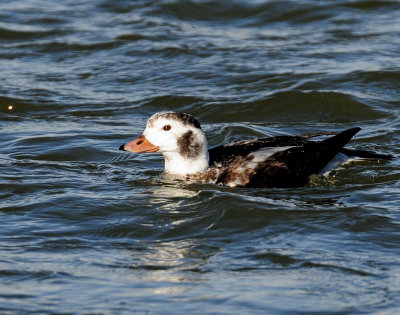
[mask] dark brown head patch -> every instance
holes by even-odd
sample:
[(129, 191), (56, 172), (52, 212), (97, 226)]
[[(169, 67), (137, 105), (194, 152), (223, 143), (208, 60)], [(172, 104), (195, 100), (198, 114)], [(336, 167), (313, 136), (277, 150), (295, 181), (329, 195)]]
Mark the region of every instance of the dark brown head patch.
[(194, 158), (198, 157), (201, 152), (202, 147), (200, 143), (196, 140), (191, 129), (184, 134), (180, 137), (179, 137), (177, 142), (178, 144), (179, 149), (179, 153), (184, 157), (189, 158)]
[(148, 125), (149, 127), (153, 127), (154, 125), (154, 121), (160, 118), (163, 118), (176, 120), (181, 122), (185, 125), (188, 125), (196, 128), (201, 129), (200, 123), (192, 116), (189, 114), (178, 112), (160, 112), (162, 113), (157, 113), (152, 116), (148, 121)]

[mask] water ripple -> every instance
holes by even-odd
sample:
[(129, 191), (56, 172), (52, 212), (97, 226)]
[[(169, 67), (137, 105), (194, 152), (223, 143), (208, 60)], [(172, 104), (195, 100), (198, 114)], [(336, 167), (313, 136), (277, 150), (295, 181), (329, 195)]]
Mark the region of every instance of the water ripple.
[(5, 285), (0, 288), (0, 311), (7, 313), (96, 313), (186, 313), (267, 313), (396, 312), (399, 306), (399, 167), (399, 160), (353, 163), (340, 169), (329, 177), (314, 176), (306, 187), (298, 189), (235, 189), (220, 186), (189, 183), (163, 174), (163, 158), (158, 154), (136, 155), (118, 151), (119, 146), (142, 133), (148, 117), (156, 112), (169, 110), (189, 112), (198, 118), (211, 146), (256, 137), (340, 130), (355, 126), (363, 128), (348, 146), (400, 156), (399, 68), (398, 57), (400, 7), (397, 1), (351, 0), (327, 1), (216, 1), (212, 0), (64, 1), (13, 0), (0, 2), (0, 64), (2, 71), (0, 90), (0, 279)]

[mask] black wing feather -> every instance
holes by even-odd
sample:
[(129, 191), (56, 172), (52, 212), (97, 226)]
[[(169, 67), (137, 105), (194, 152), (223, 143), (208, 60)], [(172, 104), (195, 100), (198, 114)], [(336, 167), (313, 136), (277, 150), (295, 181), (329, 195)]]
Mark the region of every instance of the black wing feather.
[(223, 163), (228, 162), (238, 157), (238, 156), (243, 157), (253, 152), (261, 149), (267, 147), (274, 147), (297, 146), (301, 146), (307, 143), (309, 141), (304, 138), (300, 136), (278, 136), (274, 137), (271, 137), (256, 139), (249, 141), (243, 141), (230, 144), (226, 144), (209, 149), (209, 166), (213, 165), (217, 163)]
[(335, 156), (354, 135), (362, 129), (359, 128), (351, 128), (335, 136), (319, 142), (307, 142), (304, 146), (291, 148), (274, 154), (265, 161), (251, 178), (248, 187), (298, 187), (303, 186), (308, 182), (309, 178), (312, 174), (318, 174)]

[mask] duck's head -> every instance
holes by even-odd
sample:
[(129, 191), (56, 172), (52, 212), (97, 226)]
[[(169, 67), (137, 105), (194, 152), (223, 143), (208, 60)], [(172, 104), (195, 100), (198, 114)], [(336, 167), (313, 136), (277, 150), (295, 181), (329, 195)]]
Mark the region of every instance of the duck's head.
[(171, 173), (185, 175), (201, 172), (208, 168), (208, 158), (207, 141), (199, 122), (189, 114), (177, 112), (163, 112), (157, 113), (150, 117), (142, 136), (121, 146), (120, 150), (136, 153), (142, 153), (159, 152), (163, 154), (165, 159), (165, 170)]

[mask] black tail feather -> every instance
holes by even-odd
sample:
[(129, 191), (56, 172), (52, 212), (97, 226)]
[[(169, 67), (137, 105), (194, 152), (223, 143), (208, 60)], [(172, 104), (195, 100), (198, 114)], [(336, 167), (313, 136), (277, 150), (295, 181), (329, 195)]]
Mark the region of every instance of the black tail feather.
[(381, 154), (369, 151), (363, 150), (355, 150), (347, 149), (343, 148), (340, 152), (348, 156), (349, 157), (356, 157), (368, 159), (386, 160), (390, 160), (394, 158), (394, 156), (385, 154)]

